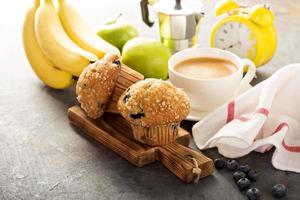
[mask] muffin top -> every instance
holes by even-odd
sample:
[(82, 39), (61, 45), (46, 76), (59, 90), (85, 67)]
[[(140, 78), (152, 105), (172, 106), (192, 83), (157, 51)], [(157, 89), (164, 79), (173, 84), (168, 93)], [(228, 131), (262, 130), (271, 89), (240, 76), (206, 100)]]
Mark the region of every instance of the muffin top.
[(165, 125), (170, 123), (174, 123), (181, 122), (188, 115), (190, 107), (189, 101), (185, 93), (181, 89), (174, 87), (171, 83), (157, 79), (150, 78), (138, 82), (129, 87), (121, 96), (118, 102), (118, 108), (124, 118), (125, 118), (131, 123), (137, 125), (141, 125), (146, 127), (158, 125)]
[(105, 108), (109, 100), (115, 86), (121, 67), (120, 56), (112, 54), (106, 54), (103, 58), (96, 62), (91, 64), (83, 70), (79, 78), (76, 86), (76, 90), (77, 98), (82, 108), (86, 113), (91, 118), (95, 119), (99, 117), (103, 114)]

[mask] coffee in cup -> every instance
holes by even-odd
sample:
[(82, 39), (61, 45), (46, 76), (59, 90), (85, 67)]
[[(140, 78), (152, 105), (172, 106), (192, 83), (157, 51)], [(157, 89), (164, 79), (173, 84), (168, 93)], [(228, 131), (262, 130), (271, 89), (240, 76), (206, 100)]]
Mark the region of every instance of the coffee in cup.
[[(240, 58), (231, 52), (215, 48), (189, 48), (176, 53), (172, 55), (168, 62), (169, 78), (170, 82), (177, 87), (182, 88), (190, 98), (191, 111), (188, 117), (190, 119), (199, 120), (207, 114), (222, 105), (251, 87), (249, 83), (254, 78), (256, 69), (255, 65), (251, 60)], [(248, 67), (248, 71), (243, 78), (243, 74), (245, 67)]]
[(192, 58), (183, 60), (179, 62), (174, 66), (174, 70), (183, 75), (189, 77), (193, 78), (206, 79), (212, 79), (224, 77), (228, 76), (238, 71), (238, 69), (233, 62), (224, 59), (211, 57), (195, 57), (197, 58)]

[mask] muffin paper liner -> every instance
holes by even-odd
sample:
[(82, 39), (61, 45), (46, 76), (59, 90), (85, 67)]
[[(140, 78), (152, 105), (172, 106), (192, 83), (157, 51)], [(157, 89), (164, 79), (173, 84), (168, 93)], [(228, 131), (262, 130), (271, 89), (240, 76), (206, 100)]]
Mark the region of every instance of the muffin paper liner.
[(136, 125), (132, 124), (131, 125), (133, 133), (134, 139), (142, 143), (152, 146), (159, 146), (170, 143), (176, 140), (176, 139), (178, 135), (178, 130), (180, 123), (171, 123), (173, 124), (164, 125), (160, 125), (148, 127), (144, 127), (140, 125)]

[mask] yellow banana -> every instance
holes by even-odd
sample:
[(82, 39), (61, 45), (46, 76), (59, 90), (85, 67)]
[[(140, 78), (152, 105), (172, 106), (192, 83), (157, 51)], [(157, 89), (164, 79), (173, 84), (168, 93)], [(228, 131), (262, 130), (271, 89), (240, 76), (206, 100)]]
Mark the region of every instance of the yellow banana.
[(59, 69), (55, 68), (54, 64), (48, 60), (48, 58), (43, 54), (41, 49), (38, 44), (35, 36), (34, 25), (34, 21), (35, 13), (39, 3), (39, 0), (36, 0), (36, 3), (27, 13), (23, 27), (23, 44), (26, 55), (30, 64), (31, 64), (32, 68), (41, 81), (42, 81), (47, 85), (53, 88), (62, 89), (70, 87), (74, 82), (72, 75)]
[(120, 54), (118, 49), (101, 38), (94, 32), (80, 15), (77, 10), (75, 10), (73, 6), (66, 0), (58, 0), (58, 7), (57, 11), (61, 21), (65, 30), (69, 36), (77, 45), (86, 50), (96, 55), (100, 58), (104, 56), (107, 53)]
[(40, 5), (36, 12), (35, 17), (35, 32), (37, 39), (39, 45), (46, 56), (59, 68), (65, 71), (70, 73), (75, 76), (79, 76), (83, 69), (92, 61), (96, 61), (98, 58), (93, 54), (89, 52), (82, 49), (73, 42), (66, 33), (63, 27), (57, 14), (54, 6), (52, 0), (42, 0)]

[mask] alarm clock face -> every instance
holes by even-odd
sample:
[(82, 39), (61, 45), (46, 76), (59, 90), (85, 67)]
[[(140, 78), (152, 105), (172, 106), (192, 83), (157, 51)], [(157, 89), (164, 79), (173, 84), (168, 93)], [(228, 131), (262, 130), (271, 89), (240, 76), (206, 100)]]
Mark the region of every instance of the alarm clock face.
[(256, 55), (256, 44), (257, 42), (253, 32), (248, 26), (242, 23), (238, 22), (227, 22), (222, 25), (216, 33), (214, 42), (216, 47), (220, 48), (221, 49), (230, 51), (234, 53), (243, 58), (245, 58), (254, 59)]

